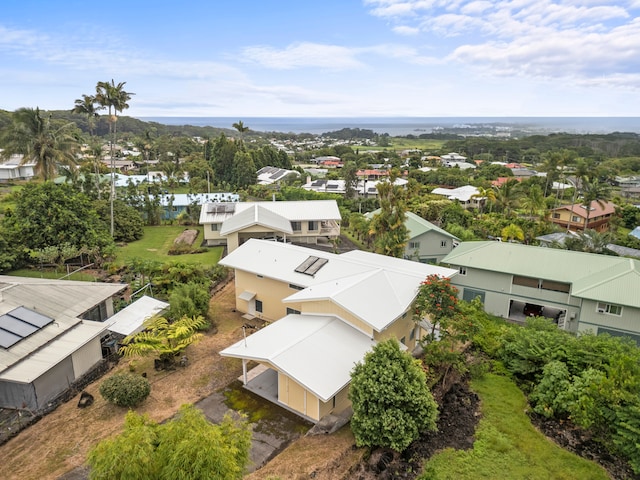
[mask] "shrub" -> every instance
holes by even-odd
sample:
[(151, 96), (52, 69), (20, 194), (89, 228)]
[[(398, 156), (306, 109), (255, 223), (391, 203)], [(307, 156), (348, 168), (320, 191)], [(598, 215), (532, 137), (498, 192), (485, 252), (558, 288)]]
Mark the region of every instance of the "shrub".
[(98, 390), (105, 400), (118, 406), (125, 407), (134, 407), (138, 405), (148, 397), (151, 388), (149, 381), (144, 377), (130, 373), (119, 373), (112, 376), (103, 382)]

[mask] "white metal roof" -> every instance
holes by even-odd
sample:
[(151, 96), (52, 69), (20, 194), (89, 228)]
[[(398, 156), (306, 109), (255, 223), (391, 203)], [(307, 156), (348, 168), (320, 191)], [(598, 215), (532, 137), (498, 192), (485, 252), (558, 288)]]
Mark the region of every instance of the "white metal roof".
[[(56, 337), (51, 343), (49, 343), (11, 367), (6, 369), (0, 373), (0, 379), (16, 382), (25, 383), (29, 383), (36, 379), (44, 373), (90, 341), (101, 334), (107, 328), (104, 323), (85, 321), (77, 323), (73, 328)], [(56, 328), (56, 325), (46, 328)]]
[(356, 363), (362, 360), (364, 355), (376, 344), (371, 338), (336, 317), (292, 314), (256, 332), (219, 353), (223, 356), (250, 359), (269, 363), (297, 382), (325, 402), (330, 399), (350, 382), (350, 373)]
[[(254, 202), (239, 202), (235, 203), (235, 215), (239, 214), (245, 210), (254, 208), (257, 205), (284, 218), (289, 221), (318, 220), (342, 220), (336, 200), (309, 200), (307, 201), (288, 201)], [(209, 214), (206, 205), (202, 208), (200, 220), (201, 224), (215, 223), (217, 221), (215, 215)]]
[(293, 232), (290, 220), (256, 202), (249, 208), (239, 211), (230, 218), (224, 221), (220, 230), (220, 235), (224, 236), (237, 231), (253, 226), (258, 225), (284, 233), (292, 234)]
[(431, 193), (444, 196), (451, 200), (456, 200), (465, 202), (470, 200), (470, 199), (479, 195), (479, 191), (477, 187), (469, 185), (464, 186), (451, 189), (447, 188), (437, 188), (433, 189)]
[[(436, 274), (448, 278), (456, 274), (457, 270), (361, 251), (353, 251), (339, 255), (284, 243), (251, 239), (219, 262), (226, 266), (246, 271), (300, 286), (305, 288), (284, 300), (290, 302), (321, 300), (330, 300), (356, 316), (377, 331), (382, 331), (409, 308), (420, 284), (428, 275)], [(326, 263), (313, 275), (296, 272), (297, 268), (311, 257), (326, 259)]]
[(143, 296), (115, 314), (105, 322), (109, 331), (126, 336), (140, 332), (143, 328), (144, 321), (158, 314), (170, 306), (168, 303), (153, 298), (148, 296)]

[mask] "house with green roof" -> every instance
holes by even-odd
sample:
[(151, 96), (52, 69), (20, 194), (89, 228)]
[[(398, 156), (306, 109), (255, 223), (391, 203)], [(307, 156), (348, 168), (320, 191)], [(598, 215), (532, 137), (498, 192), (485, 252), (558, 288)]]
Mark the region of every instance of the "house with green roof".
[[(421, 217), (411, 212), (406, 212), (406, 218), (405, 225), (409, 233), (409, 239), (405, 248), (404, 258), (421, 262), (435, 264), (440, 263), (443, 258), (452, 251), (455, 246), (460, 242), (460, 239)], [(379, 209), (364, 215), (370, 220), (381, 210)]]
[(463, 242), (444, 258), (442, 262), (458, 269), (459, 273), (451, 281), (460, 291), (460, 298), (470, 301), (479, 296), (487, 312), (515, 321), (524, 321), (527, 316), (538, 315), (547, 317), (557, 322), (559, 328), (574, 332), (590, 330), (597, 334), (606, 333), (617, 336), (630, 336), (640, 343), (640, 261), (635, 259), (546, 248), (503, 242), (482, 241), (478, 242)]

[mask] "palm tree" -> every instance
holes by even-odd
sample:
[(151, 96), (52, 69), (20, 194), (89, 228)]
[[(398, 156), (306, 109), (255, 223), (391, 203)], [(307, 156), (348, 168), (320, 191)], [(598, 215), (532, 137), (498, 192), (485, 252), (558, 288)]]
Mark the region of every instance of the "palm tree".
[(244, 132), (248, 131), (249, 127), (244, 126), (243, 122), (242, 121), (238, 121), (238, 122), (232, 124), (232, 127), (236, 129), (240, 134), (240, 138), (242, 141)]
[(110, 210), (111, 222), (111, 235), (114, 236), (114, 227), (113, 204), (115, 197), (115, 175), (114, 152), (114, 146), (117, 134), (117, 113), (129, 108), (128, 102), (134, 93), (127, 92), (123, 89), (126, 82), (121, 82), (116, 85), (112, 78), (111, 82), (98, 82), (96, 89), (96, 94), (95, 98), (96, 102), (104, 108), (108, 108), (110, 141), (111, 182)]
[[(496, 191), (490, 187), (486, 188), (482, 187), (477, 187), (479, 193), (472, 195), (471, 199), (472, 198), (476, 198), (480, 199), (480, 213), (483, 213), (483, 211), (485, 204), (489, 204), (489, 213), (491, 213), (492, 207), (496, 200)], [(481, 200), (484, 199), (484, 202)]]
[(545, 207), (545, 199), (542, 190), (540, 186), (535, 184), (530, 187), (528, 194), (520, 199), (520, 206), (525, 209), (530, 216), (535, 216), (539, 215), (540, 211)]
[(96, 120), (99, 116), (99, 111), (104, 109), (105, 107), (98, 104), (95, 96), (83, 94), (81, 99), (76, 99), (74, 108), (70, 111), (73, 113), (80, 114), (86, 116), (90, 136), (93, 136)]
[(496, 190), (496, 204), (500, 207), (507, 217), (511, 216), (512, 211), (518, 204), (520, 193), (517, 188), (520, 183), (514, 179), (510, 179)]
[(508, 241), (510, 242), (515, 240), (522, 241), (524, 240), (524, 233), (522, 229), (518, 226), (512, 223), (501, 230), (501, 236), (504, 241)]
[(78, 143), (71, 131), (75, 124), (73, 122), (58, 124), (53, 123), (50, 116), (43, 118), (38, 107), (36, 109), (28, 108), (22, 108), (15, 111), (12, 118), (13, 124), (4, 135), (4, 147), (3, 156), (9, 156), (15, 154), (23, 154), (22, 164), (31, 162), (35, 163), (34, 171), (46, 181), (54, 179), (59, 164), (75, 167), (75, 153), (78, 147)]
[(597, 178), (591, 181), (586, 175), (583, 180), (583, 194), (582, 205), (586, 210), (586, 219), (584, 229), (586, 231), (588, 226), (592, 203), (597, 203), (600, 207), (604, 207), (605, 203), (610, 197), (610, 185), (600, 182)]

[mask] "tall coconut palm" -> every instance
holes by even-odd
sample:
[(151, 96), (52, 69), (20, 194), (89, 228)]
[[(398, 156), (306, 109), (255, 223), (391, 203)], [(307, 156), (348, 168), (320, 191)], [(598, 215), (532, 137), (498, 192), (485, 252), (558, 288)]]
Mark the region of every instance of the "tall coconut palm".
[(110, 214), (111, 218), (111, 234), (113, 237), (114, 229), (113, 204), (115, 197), (115, 176), (114, 147), (117, 136), (117, 113), (129, 108), (128, 102), (134, 93), (124, 91), (124, 86), (127, 82), (121, 82), (116, 85), (112, 78), (111, 82), (98, 82), (96, 88), (96, 94), (95, 98), (98, 104), (107, 109), (109, 118), (110, 150), (111, 174)]
[(54, 123), (49, 116), (43, 117), (39, 108), (22, 108), (15, 111), (12, 118), (13, 124), (6, 132), (4, 136), (4, 156), (23, 154), (22, 164), (33, 162), (35, 166), (34, 171), (46, 181), (51, 180), (55, 177), (59, 165), (75, 166), (75, 153), (78, 148), (78, 143), (72, 132), (74, 122), (64, 123)]
[(535, 184), (530, 187), (527, 195), (522, 197), (520, 200), (520, 207), (524, 208), (530, 216), (538, 216), (545, 206), (545, 199), (543, 195), (543, 192), (540, 186)]
[(86, 116), (90, 136), (93, 136), (97, 118), (99, 117), (99, 111), (104, 109), (105, 107), (97, 103), (96, 96), (83, 94), (81, 99), (76, 99), (74, 108), (70, 111), (73, 113), (80, 114)]
[(232, 127), (236, 129), (240, 134), (240, 139), (243, 140), (243, 134), (250, 129), (248, 128), (250, 127), (245, 126), (242, 121), (238, 121), (238, 122), (232, 124)]
[(605, 183), (602, 183), (596, 178), (592, 180), (585, 176), (583, 180), (583, 195), (582, 204), (586, 210), (586, 217), (584, 229), (586, 232), (588, 225), (591, 211), (591, 207), (594, 202), (603, 208), (605, 203), (609, 199), (611, 190), (609, 185)]

